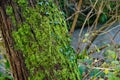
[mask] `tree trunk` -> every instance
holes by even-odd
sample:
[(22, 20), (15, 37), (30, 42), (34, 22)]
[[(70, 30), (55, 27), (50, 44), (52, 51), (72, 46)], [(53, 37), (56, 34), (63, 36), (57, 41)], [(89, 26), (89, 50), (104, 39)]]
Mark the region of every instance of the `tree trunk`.
[(56, 7), (53, 3), (52, 0), (45, 1), (40, 0), (40, 2), (38, 2), (34, 0), (0, 0), (0, 26), (5, 43), (7, 53), (7, 57), (10, 63), (13, 76), (15, 80), (65, 80), (78, 80), (80, 79), (79, 72), (78, 72), (76, 64), (73, 64), (74, 60), (70, 61), (70, 56), (66, 56), (67, 55), (66, 53), (70, 52), (69, 55), (73, 53), (72, 49), (71, 48), (69, 52), (67, 49), (70, 48), (69, 45), (69, 40), (67, 36), (67, 33), (66, 24), (64, 21), (62, 14)]
[(21, 52), (14, 49), (14, 44), (13, 39), (11, 35), (12, 29), (13, 28), (12, 24), (10, 20), (7, 16), (5, 9), (6, 5), (5, 7), (6, 3), (5, 0), (2, 0), (0, 3), (1, 3), (0, 6), (0, 25), (2, 32), (2, 33), (4, 40), (6, 48), (6, 50), (7, 54), (6, 54), (11, 66), (11, 70), (14, 78), (16, 80), (27, 80), (28, 74), (28, 72), (25, 66), (24, 59)]

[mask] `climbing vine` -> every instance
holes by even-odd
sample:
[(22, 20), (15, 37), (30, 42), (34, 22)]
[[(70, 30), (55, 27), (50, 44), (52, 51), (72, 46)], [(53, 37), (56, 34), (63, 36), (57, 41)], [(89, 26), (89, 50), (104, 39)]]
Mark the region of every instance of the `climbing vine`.
[(13, 30), (12, 33), (12, 34), (15, 44), (14, 48), (22, 52), (25, 59), (25, 63), (30, 73), (30, 75), (29, 80), (42, 80), (47, 79), (52, 80), (56, 79), (63, 80), (80, 80), (79, 72), (78, 72), (76, 64), (74, 63), (75, 59), (75, 55), (73, 50), (71, 49), (69, 45), (70, 41), (68, 34), (66, 24), (63, 15), (63, 13), (59, 11), (53, 3), (52, 0), (46, 1), (48, 0), (41, 0), (36, 4), (35, 8), (29, 7), (27, 0), (13, 0), (17, 3), (21, 10), (22, 18), (24, 19), (23, 22), (19, 23), (16, 23), (12, 9), (12, 7), (8, 6), (6, 10), (7, 13), (10, 17), (13, 23), (13, 25), (17, 27), (17, 30)]

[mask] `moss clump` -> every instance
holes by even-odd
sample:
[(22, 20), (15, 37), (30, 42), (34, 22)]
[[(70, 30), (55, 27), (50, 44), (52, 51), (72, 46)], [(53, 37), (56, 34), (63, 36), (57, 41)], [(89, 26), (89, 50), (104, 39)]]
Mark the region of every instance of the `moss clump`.
[[(15, 43), (15, 48), (18, 50), (22, 51), (25, 59), (25, 63), (30, 72), (30, 75), (29, 80), (42, 80), (46, 79), (53, 80), (79, 80), (79, 75), (76, 64), (72, 63), (74, 61), (70, 61), (70, 56), (67, 56), (72, 53), (72, 48), (69, 52), (65, 50), (68, 49), (69, 42), (69, 38), (67, 34), (68, 33), (67, 30), (66, 24), (64, 18), (62, 14), (63, 13), (59, 11), (53, 3), (52, 1), (40, 0), (34, 9), (27, 6), (29, 4), (25, 1), (27, 0), (16, 0), (16, 1), (21, 8), (22, 12), (21, 14), (23, 15), (22, 17), (26, 20), (20, 24), (17, 24), (17, 31), (13, 31), (12, 33)], [(10, 15), (13, 16), (13, 15), (14, 14)]]

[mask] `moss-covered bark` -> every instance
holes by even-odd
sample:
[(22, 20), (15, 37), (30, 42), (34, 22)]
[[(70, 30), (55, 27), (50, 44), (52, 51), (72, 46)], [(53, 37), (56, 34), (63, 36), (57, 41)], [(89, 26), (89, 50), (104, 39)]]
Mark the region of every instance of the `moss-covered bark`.
[[(29, 0), (31, 1), (25, 0), (14, 0), (11, 2), (15, 4), (10, 4), (10, 5), (6, 7), (6, 12), (8, 16), (9, 14), (9, 19), (11, 19), (12, 29), (11, 37), (13, 37), (14, 44), (13, 49), (22, 52), (22, 56), (25, 58), (24, 62), (29, 73), (29, 77), (28, 75), (29, 80), (79, 80), (80, 78), (78, 70), (76, 64), (74, 63), (74, 59), (71, 58), (74, 57), (72, 49), (68, 50), (67, 50), (69, 47), (69, 38), (67, 34), (67, 29), (66, 25), (62, 12), (59, 11), (53, 3), (52, 0), (41, 0), (37, 2), (34, 2), (34, 0)], [(13, 6), (13, 5), (17, 7), (16, 8), (14, 7)], [(69, 55), (73, 55), (72, 57)], [(23, 79), (21, 77), (21, 79), (19, 78), (21, 80)], [(37, 3), (36, 5), (34, 4)]]

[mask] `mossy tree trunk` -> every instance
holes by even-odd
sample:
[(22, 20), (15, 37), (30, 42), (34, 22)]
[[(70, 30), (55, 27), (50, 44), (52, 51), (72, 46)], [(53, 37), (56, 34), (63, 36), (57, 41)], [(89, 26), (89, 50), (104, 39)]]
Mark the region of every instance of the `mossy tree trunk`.
[(69, 46), (69, 38), (67, 34), (68, 33), (67, 31), (66, 24), (62, 15), (62, 12), (59, 11), (53, 3), (52, 0), (0, 0), (0, 25), (5, 43), (7, 54), (8, 59), (10, 63), (13, 76), (15, 80), (65, 80), (79, 80), (80, 78), (79, 73), (77, 69), (77, 65), (74, 62), (73, 56), (74, 57), (73, 51)]
[[(14, 48), (14, 44), (13, 39), (11, 33), (12, 35), (12, 30), (16, 27), (12, 25), (12, 22), (9, 17), (6, 13), (6, 9), (7, 3), (6, 5), (7, 0), (3, 0), (0, 0), (0, 27), (2, 31), (2, 33), (4, 40), (6, 48), (6, 50), (7, 54), (6, 54), (11, 66), (11, 70), (14, 78), (16, 80), (27, 80), (28, 74), (29, 76), (27, 68), (25, 66), (24, 59), (22, 54), (21, 51), (15, 50)], [(10, 1), (12, 2), (8, 4), (11, 5), (14, 9), (15, 5), (12, 0), (8, 0), (9, 1)], [(20, 19), (19, 15), (18, 15), (16, 16), (15, 16), (17, 20), (15, 21), (20, 22), (21, 19)], [(13, 13), (18, 14), (17, 12), (18, 9), (15, 9), (16, 12)]]

